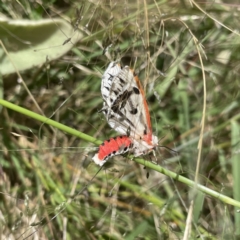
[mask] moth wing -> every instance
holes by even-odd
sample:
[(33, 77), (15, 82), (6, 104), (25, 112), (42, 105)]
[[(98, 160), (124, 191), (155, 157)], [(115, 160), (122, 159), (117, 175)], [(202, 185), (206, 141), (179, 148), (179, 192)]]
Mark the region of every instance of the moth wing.
[(121, 68), (120, 64), (114, 63), (116, 62), (111, 62), (106, 70), (103, 75), (101, 85), (101, 91), (104, 102), (106, 102), (108, 107), (109, 106), (111, 105), (111, 99), (117, 98), (112, 90), (112, 84), (115, 80), (116, 77), (122, 69)]
[(141, 84), (138, 78), (134, 74), (132, 70), (126, 65), (123, 69), (117, 63), (111, 62), (108, 67), (103, 76), (102, 81), (102, 88), (101, 88), (104, 101), (103, 113), (104, 113), (107, 119), (109, 124), (113, 129), (122, 134), (125, 134), (134, 138), (135, 139), (139, 139), (145, 136), (152, 136), (152, 131), (151, 124), (148, 107)]

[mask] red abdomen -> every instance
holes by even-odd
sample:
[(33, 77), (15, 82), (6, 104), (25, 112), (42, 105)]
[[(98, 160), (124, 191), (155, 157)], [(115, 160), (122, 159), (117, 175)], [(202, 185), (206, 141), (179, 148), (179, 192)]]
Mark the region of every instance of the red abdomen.
[(112, 138), (108, 140), (105, 140), (100, 146), (98, 152), (93, 158), (94, 162), (99, 165), (102, 166), (107, 160), (109, 158), (116, 155), (122, 154), (128, 151), (132, 148), (132, 140), (127, 136), (117, 136), (119, 137)]

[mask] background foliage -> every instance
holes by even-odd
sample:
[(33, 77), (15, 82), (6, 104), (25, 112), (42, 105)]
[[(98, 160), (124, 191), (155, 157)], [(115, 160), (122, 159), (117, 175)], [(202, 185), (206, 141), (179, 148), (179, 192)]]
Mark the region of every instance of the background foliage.
[[(165, 148), (158, 148), (155, 153), (143, 157), (147, 161), (153, 161), (173, 171), (190, 179), (194, 179), (198, 152), (198, 143), (203, 112), (204, 90), (203, 72), (206, 77), (206, 115), (199, 178), (199, 182), (208, 188), (240, 201), (239, 184), (239, 120), (239, 36), (237, 31), (239, 26), (239, 5), (220, 2), (202, 2), (197, 5), (188, 1), (128, 0), (123, 2), (115, 1), (55, 1), (51, 1), (24, 1), (18, 2), (4, 1), (0, 3), (1, 16), (0, 37), (9, 54), (1, 52), (2, 64), (20, 58), (16, 68), (20, 71), (22, 80), (18, 77), (15, 70), (9, 70), (8, 74), (2, 70), (1, 93), (4, 99), (67, 125), (96, 138), (103, 140), (117, 135), (107, 124), (102, 114), (98, 113), (102, 105), (100, 90), (101, 75), (111, 60), (120, 59), (123, 65), (129, 65), (135, 69), (144, 86), (151, 113), (154, 132), (161, 140), (161, 145), (174, 149), (177, 154)], [(234, 239), (239, 236), (239, 222), (238, 209), (209, 196), (193, 191), (186, 185), (131, 161), (127, 155), (116, 157), (101, 171), (91, 162), (91, 158), (97, 149), (96, 146), (5, 108), (1, 108), (0, 125), (0, 163), (1, 167), (0, 188), (0, 205), (1, 237), (10, 239), (182, 239), (189, 225), (186, 221), (191, 200), (195, 201), (192, 217), (193, 223), (189, 238)], [(45, 25), (36, 20), (50, 20)], [(199, 53), (201, 54), (204, 68), (200, 63)], [(20, 62), (24, 62), (24, 67), (19, 67)], [(41, 62), (36, 62), (41, 54)]]

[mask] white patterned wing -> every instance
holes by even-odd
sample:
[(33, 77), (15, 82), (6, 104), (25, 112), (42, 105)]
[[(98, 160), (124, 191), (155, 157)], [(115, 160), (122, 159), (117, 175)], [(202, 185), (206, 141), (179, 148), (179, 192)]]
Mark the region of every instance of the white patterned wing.
[(152, 134), (151, 124), (147, 105), (141, 85), (137, 77), (134, 75), (132, 70), (127, 66), (121, 69), (121, 67), (113, 62), (111, 62), (108, 67), (103, 76), (102, 81), (102, 88), (101, 88), (104, 101), (104, 106), (102, 110), (106, 117), (110, 126), (118, 132), (133, 137), (134, 139), (138, 139), (142, 138), (145, 134)]
[(103, 75), (101, 85), (101, 91), (104, 102), (106, 102), (110, 107), (111, 103), (111, 99), (117, 97), (113, 91), (112, 93), (112, 84), (114, 80), (114, 79), (119, 73), (122, 70), (120, 65), (114, 62), (111, 62), (106, 70)]

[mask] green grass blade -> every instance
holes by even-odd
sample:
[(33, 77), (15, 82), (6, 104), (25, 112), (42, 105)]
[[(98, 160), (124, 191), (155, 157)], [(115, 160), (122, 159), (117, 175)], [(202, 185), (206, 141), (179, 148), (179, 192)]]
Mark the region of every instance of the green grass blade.
[[(234, 199), (238, 201), (240, 201), (240, 168), (239, 149), (239, 139), (240, 128), (239, 124), (235, 121), (232, 121), (231, 124), (231, 135), (232, 155), (232, 164), (233, 184), (233, 189)], [(238, 210), (240, 209), (237, 207), (235, 207), (235, 214), (234, 212), (235, 218), (235, 224), (236, 234), (239, 235), (240, 235), (240, 227), (239, 229), (240, 223), (240, 216)]]

